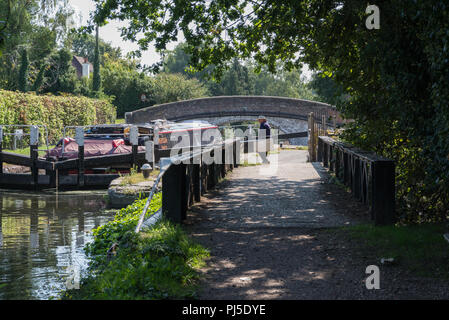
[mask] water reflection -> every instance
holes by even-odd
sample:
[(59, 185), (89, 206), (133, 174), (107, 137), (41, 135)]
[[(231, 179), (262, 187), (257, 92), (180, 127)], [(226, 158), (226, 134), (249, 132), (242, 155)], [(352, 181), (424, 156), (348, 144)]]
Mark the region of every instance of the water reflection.
[(84, 245), (91, 240), (90, 230), (112, 219), (113, 213), (106, 211), (103, 198), (104, 192), (77, 192), (53, 194), (31, 193), (24, 194), (0, 191), (0, 299), (47, 299), (56, 294), (65, 287), (65, 278), (69, 267), (82, 270), (86, 267), (86, 258), (83, 251)]

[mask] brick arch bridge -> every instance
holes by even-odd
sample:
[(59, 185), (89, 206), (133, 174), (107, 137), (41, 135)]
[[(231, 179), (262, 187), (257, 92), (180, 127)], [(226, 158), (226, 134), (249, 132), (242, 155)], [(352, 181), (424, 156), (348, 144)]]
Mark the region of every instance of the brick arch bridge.
[[(178, 121), (197, 119), (207, 120), (211, 123), (219, 125), (238, 121), (254, 119), (259, 115), (263, 115), (267, 117), (269, 122), (276, 126), (284, 133), (291, 133), (307, 131), (307, 118), (309, 113), (333, 115), (336, 113), (335, 108), (327, 104), (313, 101), (298, 99), (281, 97), (263, 96), (218, 96), (188, 100), (156, 105), (130, 112), (125, 115), (126, 122), (135, 124), (148, 122), (152, 120), (163, 119)], [(307, 138), (299, 138), (292, 142), (304, 144)]]

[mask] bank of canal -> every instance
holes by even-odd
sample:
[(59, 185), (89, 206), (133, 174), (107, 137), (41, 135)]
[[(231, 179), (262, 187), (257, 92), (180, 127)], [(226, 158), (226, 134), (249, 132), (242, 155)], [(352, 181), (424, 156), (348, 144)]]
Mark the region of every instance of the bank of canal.
[(79, 191), (52, 193), (38, 193), (15, 191), (0, 191), (0, 300), (15, 299), (48, 299), (57, 295), (65, 286), (66, 277), (71, 266), (72, 270), (83, 271), (87, 266), (87, 260), (83, 249), (86, 243), (92, 240), (91, 230), (113, 219), (116, 210), (106, 210), (105, 197), (107, 191)]

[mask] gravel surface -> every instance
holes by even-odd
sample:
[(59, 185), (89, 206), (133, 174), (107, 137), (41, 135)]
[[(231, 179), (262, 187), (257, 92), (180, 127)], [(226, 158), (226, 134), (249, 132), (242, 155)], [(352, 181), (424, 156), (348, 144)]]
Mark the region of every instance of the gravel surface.
[(306, 151), (283, 151), (270, 156), (271, 165), (237, 168), (219, 188), (202, 199), (201, 203), (193, 207), (189, 213), (186, 225), (192, 236), (212, 252), (206, 268), (200, 271), (204, 274), (199, 299), (428, 299), (449, 297), (449, 285), (447, 281), (417, 278), (397, 266), (380, 266), (380, 290), (367, 290), (365, 284), (365, 268), (372, 264), (380, 265), (378, 258), (360, 248), (337, 227), (369, 221), (369, 214), (364, 206), (354, 200), (342, 188), (327, 182), (328, 176), (319, 164), (306, 163)]

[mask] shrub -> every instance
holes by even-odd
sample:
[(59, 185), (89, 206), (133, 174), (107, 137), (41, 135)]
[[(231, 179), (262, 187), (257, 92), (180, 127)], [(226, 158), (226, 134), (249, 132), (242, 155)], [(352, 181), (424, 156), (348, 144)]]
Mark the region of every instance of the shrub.
[(104, 123), (114, 123), (116, 116), (116, 108), (107, 100), (92, 99), (80, 96), (63, 95), (65, 96), (39, 95), (31, 93), (26, 93), (0, 90), (0, 124), (9, 124), (46, 125), (49, 132), (49, 140), (53, 143), (61, 138), (64, 126), (81, 125), (86, 125)]

